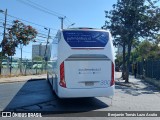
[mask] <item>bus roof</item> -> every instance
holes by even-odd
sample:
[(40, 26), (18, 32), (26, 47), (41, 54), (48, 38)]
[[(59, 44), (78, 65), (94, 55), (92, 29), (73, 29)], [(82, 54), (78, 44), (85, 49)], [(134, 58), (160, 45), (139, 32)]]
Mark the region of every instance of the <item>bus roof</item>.
[(102, 29), (96, 28), (83, 27), (79, 27), (75, 28), (69, 28), (61, 30), (63, 31), (67, 31), (72, 30), (70, 31), (75, 30), (84, 30), (97, 31), (105, 31), (109, 32), (109, 30)]

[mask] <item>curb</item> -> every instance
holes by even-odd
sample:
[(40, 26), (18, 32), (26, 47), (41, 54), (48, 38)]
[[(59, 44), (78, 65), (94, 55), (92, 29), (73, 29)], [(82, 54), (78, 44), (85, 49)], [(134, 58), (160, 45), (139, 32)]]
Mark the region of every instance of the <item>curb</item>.
[(41, 80), (48, 80), (45, 78), (34, 78), (36, 79), (32, 79), (26, 80), (30, 82), (38, 80), (40, 81)]
[(154, 86), (155, 87), (160, 90), (160, 84), (157, 84), (159, 82), (160, 83), (159, 80), (152, 79), (150, 78), (146, 78), (142, 79), (143, 81), (149, 84)]
[(123, 82), (124, 83), (120, 82), (117, 82), (116, 80), (115, 85), (119, 85), (128, 87), (132, 87), (131, 83), (127, 83)]
[(30, 82), (38, 80), (46, 80), (46, 78), (33, 78), (24, 80), (11, 81), (4, 81), (0, 82), (0, 84), (11, 83), (22, 82), (26, 82), (26, 81)]

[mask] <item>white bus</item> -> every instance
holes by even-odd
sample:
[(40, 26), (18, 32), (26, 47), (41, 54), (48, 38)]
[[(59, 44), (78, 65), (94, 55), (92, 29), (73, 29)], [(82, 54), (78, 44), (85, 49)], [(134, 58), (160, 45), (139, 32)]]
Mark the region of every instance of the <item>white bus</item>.
[(105, 30), (88, 28), (72, 28), (60, 30), (57, 34), (58, 38), (57, 43), (53, 42), (52, 45), (51, 55), (51, 59), (54, 60), (53, 68), (48, 70), (47, 77), (53, 89), (59, 98), (65, 98), (88, 97), (113, 96), (114, 92), (115, 83), (114, 76), (114, 50), (112, 42), (112, 38), (110, 32)]

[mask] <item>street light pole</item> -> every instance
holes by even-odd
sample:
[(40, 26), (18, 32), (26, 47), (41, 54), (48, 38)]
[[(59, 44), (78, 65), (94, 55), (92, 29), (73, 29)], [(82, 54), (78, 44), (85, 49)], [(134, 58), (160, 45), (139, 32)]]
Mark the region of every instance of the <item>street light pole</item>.
[(67, 27), (70, 28), (70, 27), (75, 25), (75, 23), (73, 23)]
[(49, 40), (50, 32), (50, 27), (48, 31), (47, 43), (46, 44), (44, 57), (46, 57), (47, 49), (48, 44)]
[(50, 27), (48, 31), (47, 43), (46, 44), (44, 57), (45, 61), (45, 72), (47, 69), (47, 65), (48, 57), (46, 56), (47, 52), (47, 47), (49, 42), (50, 34)]
[(61, 21), (61, 29), (63, 29), (64, 18), (65, 20), (66, 16), (65, 16), (63, 17), (59, 17), (59, 18)]

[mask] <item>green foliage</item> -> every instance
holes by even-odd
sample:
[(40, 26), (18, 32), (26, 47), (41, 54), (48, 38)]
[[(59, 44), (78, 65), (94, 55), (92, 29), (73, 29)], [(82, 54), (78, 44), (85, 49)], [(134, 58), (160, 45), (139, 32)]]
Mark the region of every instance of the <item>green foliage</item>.
[[(160, 14), (157, 10), (158, 8), (154, 6), (155, 2), (149, 2), (153, 4), (151, 5), (145, 5), (146, 1), (147, 0), (118, 0), (117, 4), (114, 4), (113, 6), (113, 10), (109, 11), (105, 11), (106, 15), (106, 19), (105, 24), (103, 27), (105, 29), (110, 29), (112, 34), (114, 38), (114, 44), (115, 46), (120, 44), (121, 45), (124, 43), (122, 42), (132, 43), (134, 38), (135, 39), (138, 40), (139, 37), (151, 37), (155, 36), (160, 29), (160, 21), (159, 23)], [(134, 37), (131, 39), (129, 39), (129, 37)]]
[(4, 53), (9, 56), (13, 56), (15, 54), (16, 50), (15, 46), (16, 48), (17, 46), (18, 45), (14, 42), (16, 41), (14, 41), (10, 38), (7, 38), (3, 39), (3, 40), (1, 44), (3, 47), (2, 48)]
[(33, 60), (38, 61), (42, 61), (44, 59), (40, 56), (37, 56), (33, 58)]
[(145, 59), (160, 59), (160, 47), (158, 46), (159, 45), (152, 42), (150, 42), (146, 40), (145, 41), (141, 42), (137, 48), (132, 52), (132, 56), (134, 59), (134, 61), (143, 61)]
[(116, 55), (115, 63), (116, 63), (120, 65), (122, 65), (123, 61), (123, 56), (121, 55)]
[[(145, 38), (143, 37), (151, 38), (151, 40), (155, 37), (160, 29), (160, 11), (155, 5), (157, 1), (155, 1), (147, 0), (149, 1), (148, 5), (146, 2), (148, 1), (144, 0), (119, 0), (116, 2), (118, 3), (113, 5), (113, 10), (104, 12), (106, 13), (106, 19), (105, 24), (102, 28), (106, 29), (110, 29), (111, 32), (114, 38), (114, 40), (113, 42), (115, 46), (120, 45), (122, 46), (127, 45), (128, 50), (127, 51), (127, 59), (126, 57), (127, 65), (127, 70), (126, 68), (127, 73), (127, 77), (126, 82), (128, 82), (129, 69), (131, 52), (131, 48), (133, 45), (134, 40), (139, 40), (138, 37)], [(122, 59), (125, 60), (125, 58)]]
[(15, 37), (15, 38), (19, 44), (28, 45), (30, 41), (34, 41), (35, 36), (36, 38), (37, 32), (34, 28), (31, 28), (33, 27), (29, 25), (27, 26), (21, 22), (17, 20), (15, 20), (14, 22), (13, 20), (13, 25), (9, 30), (9, 35)]
[(8, 58), (7, 57), (2, 55), (2, 52), (0, 52), (0, 72), (1, 70), (3, 58), (4, 59)]
[(16, 50), (15, 48), (19, 45), (20, 45), (20, 44), (25, 46), (29, 44), (31, 41), (34, 42), (34, 38), (36, 37), (37, 33), (37, 31), (29, 25), (28, 26), (21, 22), (17, 20), (16, 20), (12, 22), (14, 23), (13, 24), (10, 29), (9, 27), (8, 30), (8, 35), (7, 33), (4, 39), (3, 39), (1, 44), (3, 53), (9, 56), (13, 56), (15, 54)]

